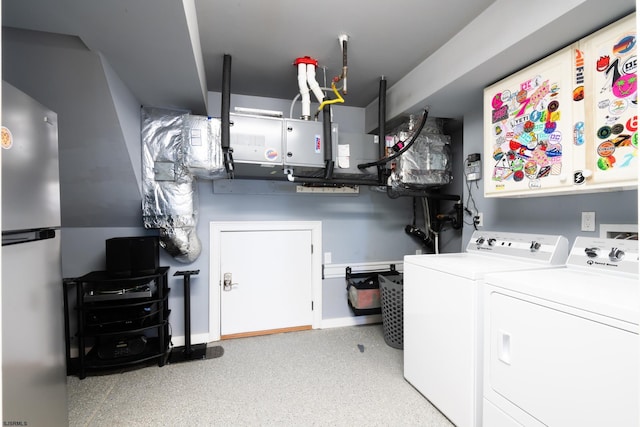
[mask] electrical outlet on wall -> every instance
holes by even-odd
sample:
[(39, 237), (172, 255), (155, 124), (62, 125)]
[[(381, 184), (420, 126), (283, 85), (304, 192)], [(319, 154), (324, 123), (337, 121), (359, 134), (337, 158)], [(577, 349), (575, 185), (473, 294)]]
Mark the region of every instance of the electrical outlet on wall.
[(480, 212), (479, 212), (473, 217), (474, 225), (478, 227), (482, 227), (483, 225), (483, 214)]
[(595, 226), (595, 212), (582, 212), (581, 231), (595, 231), (596, 227)]

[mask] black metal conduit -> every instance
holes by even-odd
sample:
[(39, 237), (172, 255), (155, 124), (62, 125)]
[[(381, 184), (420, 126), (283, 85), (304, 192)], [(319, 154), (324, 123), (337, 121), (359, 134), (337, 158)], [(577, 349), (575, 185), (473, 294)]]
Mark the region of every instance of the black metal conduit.
[[(384, 158), (386, 155), (386, 100), (387, 82), (384, 76), (382, 76), (379, 85), (378, 110), (378, 132), (379, 154), (379, 158)], [(378, 185), (385, 185), (386, 176), (385, 171), (385, 164), (381, 164), (377, 166), (378, 180)]]
[(324, 154), (325, 168), (324, 179), (331, 180), (333, 176), (334, 164), (333, 157), (332, 142), (331, 121), (330, 106), (326, 104), (323, 108), (323, 118)]
[(223, 64), (222, 98), (221, 111), (221, 147), (223, 152), (225, 169), (229, 177), (233, 179), (234, 166), (233, 161), (232, 150), (230, 147), (230, 103), (231, 57), (229, 54), (225, 54)]
[(398, 157), (407, 151), (415, 142), (419, 136), (426, 123), (428, 115), (428, 111), (426, 108), (423, 113), (422, 119), (418, 127), (414, 132), (409, 142), (401, 149), (392, 155), (387, 157), (382, 158), (376, 161), (357, 165), (358, 169), (365, 169), (369, 167), (376, 166), (384, 165), (394, 159)]

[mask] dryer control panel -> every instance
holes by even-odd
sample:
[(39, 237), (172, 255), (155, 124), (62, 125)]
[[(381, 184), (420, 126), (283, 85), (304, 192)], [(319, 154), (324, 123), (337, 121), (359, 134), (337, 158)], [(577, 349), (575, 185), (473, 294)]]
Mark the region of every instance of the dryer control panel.
[(600, 271), (606, 271), (633, 274), (637, 275), (639, 266), (639, 248), (637, 240), (630, 240), (597, 238), (578, 236), (575, 241), (568, 258), (567, 265), (588, 269), (596, 269)]
[(565, 263), (567, 258), (569, 245), (566, 237), (558, 235), (551, 235), (527, 233), (518, 233), (477, 230), (473, 234), (467, 245), (466, 252), (472, 253), (498, 255), (525, 260), (539, 261), (547, 264), (560, 265)]

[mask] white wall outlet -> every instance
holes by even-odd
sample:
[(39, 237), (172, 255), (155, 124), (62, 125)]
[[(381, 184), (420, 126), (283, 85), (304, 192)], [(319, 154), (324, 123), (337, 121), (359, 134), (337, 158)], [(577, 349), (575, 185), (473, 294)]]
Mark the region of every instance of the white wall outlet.
[(478, 212), (474, 218), (473, 218), (475, 226), (480, 227), (484, 226), (483, 225), (483, 214), (480, 212)]
[(596, 230), (595, 223), (595, 212), (582, 212), (581, 229), (581, 231), (594, 231)]

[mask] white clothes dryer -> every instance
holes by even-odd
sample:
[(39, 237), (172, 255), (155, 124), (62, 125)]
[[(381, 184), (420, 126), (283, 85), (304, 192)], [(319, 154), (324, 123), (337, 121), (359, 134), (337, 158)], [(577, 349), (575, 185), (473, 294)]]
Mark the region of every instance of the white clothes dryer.
[(483, 419), (485, 426), (640, 426), (639, 364), (640, 360), (639, 338), (640, 302), (638, 274), (638, 241), (579, 237), (575, 241), (564, 269), (538, 271), (528, 277), (512, 273), (487, 274), (484, 287), (485, 321), (485, 353)]
[(482, 332), (482, 306), (480, 297), (485, 275), (490, 272), (534, 270), (563, 267), (568, 253), (568, 241), (564, 236), (486, 231), (475, 231), (467, 245), (466, 252), (428, 255), (409, 255), (404, 258), (403, 312), (404, 320), (404, 377), (410, 383), (458, 427), (480, 426), (482, 419)]

